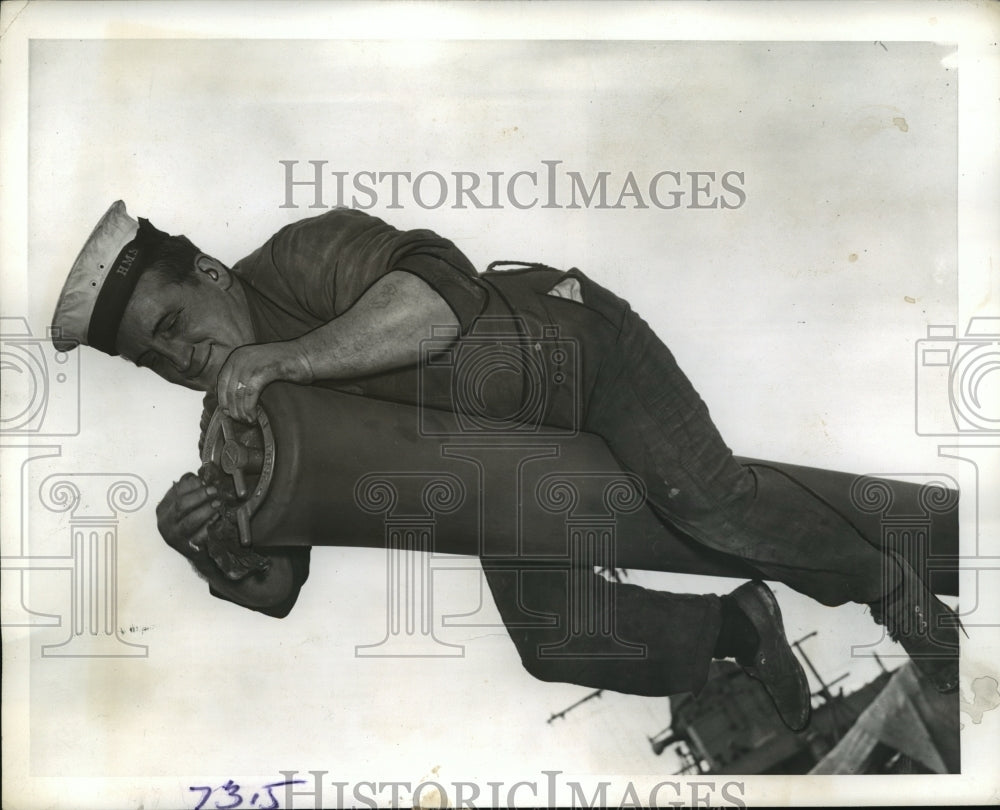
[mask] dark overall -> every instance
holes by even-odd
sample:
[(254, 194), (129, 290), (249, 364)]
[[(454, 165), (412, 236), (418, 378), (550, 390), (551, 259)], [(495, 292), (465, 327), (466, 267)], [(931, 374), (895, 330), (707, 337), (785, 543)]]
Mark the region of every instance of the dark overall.
[[(341, 315), (382, 275), (396, 269), (418, 275), (448, 303), (461, 325), (460, 347), (476, 343), (479, 328), (491, 329), (491, 319), (516, 317), (527, 350), (543, 349), (553, 330), (576, 346), (580, 367), (568, 378), (547, 368), (541, 377), (553, 386), (541, 417), (547, 424), (578, 429), (601, 436), (621, 467), (642, 479), (650, 507), (661, 521), (692, 538), (691, 542), (746, 561), (758, 571), (828, 605), (870, 601), (881, 595), (882, 555), (823, 502), (774, 469), (741, 466), (718, 434), (706, 407), (665, 346), (626, 303), (579, 272), (533, 266), (508, 272), (477, 273), (469, 261), (449, 242), (428, 231), (401, 232), (362, 212), (336, 209), (286, 227), (232, 269), (243, 284), (258, 343), (291, 340)], [(704, 683), (720, 626), (720, 600), (717, 596), (677, 595), (604, 580), (591, 565), (577, 565), (573, 571), (545, 568), (526, 558), (499, 562), (480, 555), (498, 608), (527, 669), (539, 678), (646, 695), (663, 695), (696, 690)], [(358, 379), (316, 384), (419, 407), (446, 408), (455, 405), (447, 385), (419, 387), (419, 369), (408, 368)], [(495, 403), (500, 413), (508, 414), (527, 388), (508, 374)], [(570, 626), (613, 627), (613, 633), (578, 634), (569, 655), (557, 654)], [(308, 575), (309, 547), (290, 550), (299, 587)], [(568, 279), (578, 282), (581, 300), (551, 296), (554, 286)], [(264, 612), (284, 616), (295, 602), (298, 586), (286, 601)], [(632, 567), (641, 568), (643, 549), (632, 538)], [(663, 568), (650, 549), (652, 571)]]
[[(766, 576), (828, 605), (871, 601), (882, 594), (882, 554), (831, 508), (777, 470), (746, 468), (737, 462), (714, 426), (706, 406), (661, 341), (627, 303), (579, 273), (540, 268), (480, 276), (498, 293), (488, 312), (514, 311), (530, 330), (556, 325), (561, 336), (575, 340), (583, 360), (575, 395), (555, 396), (547, 421), (569, 425), (575, 417), (571, 409), (578, 404), (581, 429), (602, 436), (623, 469), (636, 473), (645, 483), (649, 505), (661, 520), (708, 547), (745, 559)], [(528, 671), (539, 678), (645, 695), (663, 695), (701, 689), (721, 622), (718, 596), (669, 594), (625, 583), (605, 582), (598, 573), (585, 572), (593, 589), (610, 588), (616, 642), (610, 645), (595, 637), (591, 654), (569, 656), (545, 655), (564, 638), (573, 605), (566, 573), (535, 568), (526, 560), (520, 571), (494, 567), (484, 558), (484, 568), (497, 605)], [(583, 303), (546, 294), (566, 276), (579, 280)], [(560, 617), (556, 627), (523, 626), (524, 610)], [(623, 643), (644, 647), (644, 655), (619, 654)]]

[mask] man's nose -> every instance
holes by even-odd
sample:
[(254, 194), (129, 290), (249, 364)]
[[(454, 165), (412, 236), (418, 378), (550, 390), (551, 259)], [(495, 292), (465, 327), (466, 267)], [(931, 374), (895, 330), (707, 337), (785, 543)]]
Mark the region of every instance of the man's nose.
[(161, 355), (168, 360), (178, 373), (183, 374), (188, 370), (191, 352), (189, 347), (180, 342), (170, 341), (164, 341), (158, 349)]

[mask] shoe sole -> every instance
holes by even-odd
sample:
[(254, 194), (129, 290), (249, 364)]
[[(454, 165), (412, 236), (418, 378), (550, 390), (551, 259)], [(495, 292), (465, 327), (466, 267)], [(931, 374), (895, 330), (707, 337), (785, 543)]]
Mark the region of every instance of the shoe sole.
[[(771, 698), (782, 720), (789, 729), (797, 732), (807, 728), (811, 714), (811, 695), (804, 670), (794, 654), (785, 634), (780, 608), (772, 592), (763, 582), (754, 581), (732, 593), (742, 608), (747, 598), (751, 598), (780, 632), (768, 649), (758, 649), (753, 667), (742, 667), (748, 675), (761, 683)], [(785, 716), (769, 686), (770, 681), (784, 681), (787, 678), (794, 678), (801, 710), (793, 716)], [(766, 668), (773, 673), (788, 673), (783, 677), (761, 677), (761, 668)], [(765, 643), (765, 637), (760, 633), (762, 647)]]

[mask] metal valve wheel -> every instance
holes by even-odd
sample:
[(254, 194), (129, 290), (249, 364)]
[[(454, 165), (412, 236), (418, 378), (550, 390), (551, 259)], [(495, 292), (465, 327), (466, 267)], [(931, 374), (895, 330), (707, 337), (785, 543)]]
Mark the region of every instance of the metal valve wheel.
[(241, 546), (249, 547), (252, 541), (250, 519), (265, 498), (273, 475), (274, 465), (274, 438), (268, 419), (263, 409), (258, 405), (256, 422), (250, 425), (233, 420), (217, 407), (206, 429), (201, 457), (203, 464), (214, 464), (229, 480), (222, 485), (223, 498), (235, 515)]

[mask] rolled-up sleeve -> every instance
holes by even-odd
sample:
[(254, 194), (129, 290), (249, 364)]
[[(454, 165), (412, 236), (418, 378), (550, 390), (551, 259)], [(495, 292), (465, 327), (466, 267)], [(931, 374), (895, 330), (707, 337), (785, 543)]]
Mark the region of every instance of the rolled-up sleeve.
[[(433, 253), (416, 252), (406, 255), (393, 269), (409, 272), (421, 278), (445, 300), (451, 308), (459, 322), (462, 334), (468, 332), (474, 320), (482, 313), (486, 303), (487, 293), (472, 270), (471, 278), (458, 263), (453, 263), (448, 257)], [(467, 262), (464, 256), (455, 250), (460, 257)]]
[(270, 242), (270, 262), (300, 306), (321, 320), (329, 320), (345, 312), (380, 278), (393, 271), (404, 271), (419, 277), (441, 296), (454, 312), (464, 332), (468, 331), (473, 321), (484, 310), (488, 294), (471, 262), (452, 242), (426, 229), (402, 231), (369, 214), (351, 209), (335, 209), (318, 216), (296, 222), (279, 231)]

